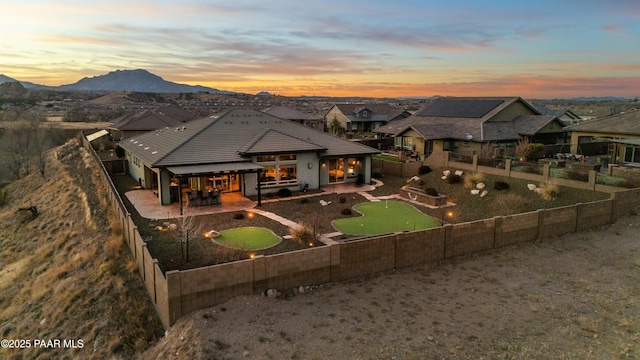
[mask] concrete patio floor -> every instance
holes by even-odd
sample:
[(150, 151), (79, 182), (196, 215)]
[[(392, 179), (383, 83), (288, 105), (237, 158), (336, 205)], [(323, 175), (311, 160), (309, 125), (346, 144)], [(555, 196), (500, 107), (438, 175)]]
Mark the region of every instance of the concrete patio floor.
[[(178, 203), (162, 206), (152, 190), (133, 190), (124, 194), (126, 196), (142, 217), (149, 219), (163, 219), (176, 218), (180, 217), (180, 208)], [(192, 207), (183, 206), (183, 215), (203, 215), (227, 212), (247, 210), (255, 207), (257, 203), (243, 196), (239, 193), (221, 193), (221, 204)]]

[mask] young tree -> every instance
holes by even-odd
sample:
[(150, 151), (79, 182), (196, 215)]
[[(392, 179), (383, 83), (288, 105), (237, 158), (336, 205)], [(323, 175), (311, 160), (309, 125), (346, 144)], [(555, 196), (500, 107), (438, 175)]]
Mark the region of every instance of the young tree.
[(341, 136), (345, 133), (346, 129), (345, 129), (337, 118), (335, 115), (330, 125), (331, 130), (334, 135)]
[(181, 237), (180, 239), (181, 243), (181, 249), (182, 257), (185, 262), (189, 262), (189, 239), (200, 234), (204, 233), (204, 227), (202, 223), (198, 221), (195, 217), (191, 216), (184, 215), (178, 219), (178, 226), (180, 231)]

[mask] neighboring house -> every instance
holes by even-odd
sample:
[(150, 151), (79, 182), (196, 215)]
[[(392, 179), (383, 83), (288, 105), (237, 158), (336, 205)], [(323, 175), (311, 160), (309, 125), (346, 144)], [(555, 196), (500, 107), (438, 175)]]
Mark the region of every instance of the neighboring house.
[(629, 165), (634, 166), (640, 166), (640, 110), (635, 110), (627, 112), (584, 121), (578, 124), (569, 126), (566, 129), (571, 132), (571, 153), (580, 153), (580, 147), (586, 144), (599, 143), (608, 143), (608, 155), (612, 163)]
[(444, 97), (436, 100), (406, 119), (395, 121), (376, 130), (381, 134), (395, 137), (395, 148), (411, 152), (420, 160), (434, 152), (449, 151), (455, 153), (470, 155), (483, 153), (492, 156), (499, 156), (512, 154), (518, 141), (524, 138), (533, 143), (554, 144), (564, 141), (566, 134), (563, 129), (564, 123), (553, 116), (541, 115), (531, 104), (519, 97), (462, 98), (452, 97)]
[(179, 108), (171, 106), (164, 106), (148, 110), (126, 114), (114, 120), (109, 128), (112, 138), (117, 140), (126, 138), (145, 133), (149, 131), (167, 127), (174, 127), (181, 126), (185, 123), (195, 118), (195, 114)]
[(266, 113), (282, 119), (290, 120), (303, 125), (314, 129), (320, 131), (324, 131), (324, 119), (321, 117), (303, 113), (297, 110), (284, 106), (274, 106), (263, 111)]
[(554, 110), (550, 109), (543, 105), (534, 103), (531, 105), (533, 105), (540, 114), (545, 115), (553, 116), (557, 118), (561, 121), (565, 123), (566, 125), (575, 124), (581, 121), (582, 119), (580, 116), (568, 109)]
[(161, 204), (166, 205), (178, 201), (182, 193), (178, 184), (187, 184), (196, 191), (213, 188), (226, 192), (239, 192), (246, 196), (250, 196), (276, 192), (284, 187), (291, 190), (317, 189), (321, 186), (334, 183), (368, 183), (371, 179), (371, 157), (377, 150), (261, 112), (252, 110), (231, 110), (217, 117), (210, 117), (192, 121), (178, 128), (171, 127), (143, 134), (120, 142), (128, 161), (128, 173), (137, 180), (142, 187), (157, 189)]
[(369, 133), (391, 121), (407, 118), (411, 115), (408, 111), (397, 109), (388, 104), (335, 104), (324, 116), (326, 125), (329, 129), (334, 120), (338, 120), (347, 133)]

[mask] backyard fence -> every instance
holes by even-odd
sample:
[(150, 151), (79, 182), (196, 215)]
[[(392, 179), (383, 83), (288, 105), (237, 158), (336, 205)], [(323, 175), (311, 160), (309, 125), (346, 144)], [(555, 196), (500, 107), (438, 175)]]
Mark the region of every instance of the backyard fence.
[[(336, 242), (320, 247), (267, 256), (257, 256), (251, 259), (183, 271), (169, 271), (163, 274), (156, 260), (152, 258), (146, 246), (105, 169), (88, 142), (84, 139), (83, 144), (94, 156), (101, 168), (100, 177), (106, 189), (110, 203), (123, 226), (124, 237), (134, 258), (153, 303), (165, 328), (169, 327), (185, 314), (219, 304), (235, 296), (262, 293), (269, 289), (285, 290), (296, 287), (342, 281), (377, 274), (396, 269), (437, 263), (455, 257), (530, 241), (541, 240), (608, 224), (613, 222), (640, 204), (640, 189), (621, 190), (613, 192), (610, 199), (587, 203), (457, 224), (448, 224), (432, 229), (410, 232), (402, 232), (341, 242)], [(478, 166), (475, 162), (467, 166)]]

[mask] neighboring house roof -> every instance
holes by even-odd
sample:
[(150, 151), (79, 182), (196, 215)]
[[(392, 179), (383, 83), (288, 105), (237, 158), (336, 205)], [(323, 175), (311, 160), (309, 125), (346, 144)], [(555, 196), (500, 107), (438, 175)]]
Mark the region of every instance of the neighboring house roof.
[[(529, 103), (519, 97), (498, 98), (494, 97), (486, 98), (457, 98), (448, 97), (437, 99), (408, 118), (394, 121), (374, 131), (396, 136), (404, 132), (410, 127), (422, 134), (425, 139), (440, 139), (447, 138), (480, 141), (488, 141), (517, 139), (521, 130), (526, 130), (524, 126), (514, 125), (517, 113), (511, 121), (492, 121), (492, 119), (501, 113), (506, 108), (516, 103), (521, 103), (528, 111), (528, 115), (534, 115), (539, 114)], [(548, 123), (548, 117), (536, 118), (535, 126), (546, 121)]]
[[(352, 122), (385, 122), (394, 120), (400, 118), (405, 118), (410, 115), (409, 113), (404, 110), (395, 108), (386, 103), (364, 104), (356, 104), (352, 103), (344, 104), (339, 103), (333, 105)], [(358, 117), (358, 114), (364, 110), (371, 111), (368, 117)]]
[(232, 110), (217, 117), (209, 117), (189, 122), (178, 127), (168, 127), (123, 140), (119, 143), (124, 149), (132, 152), (146, 164), (152, 167), (203, 164), (245, 162), (249, 161), (248, 155), (271, 153), (318, 151), (321, 157), (375, 154), (377, 150), (367, 146), (345, 140), (327, 133), (317, 131), (311, 128), (261, 112), (253, 110)]
[(632, 111), (589, 120), (584, 120), (578, 124), (569, 126), (565, 128), (567, 131), (600, 133), (605, 134), (631, 135), (640, 136), (640, 110), (634, 110)]
[(295, 109), (290, 108), (285, 106), (273, 106), (263, 111), (263, 112), (277, 117), (282, 119), (291, 120), (304, 120), (308, 118), (308, 115)]
[(155, 130), (167, 126), (171, 127), (180, 125), (192, 119), (196, 116), (192, 113), (182, 109), (170, 106), (166, 106), (134, 113), (126, 114), (114, 120), (113, 125), (109, 128), (124, 131), (146, 131)]

